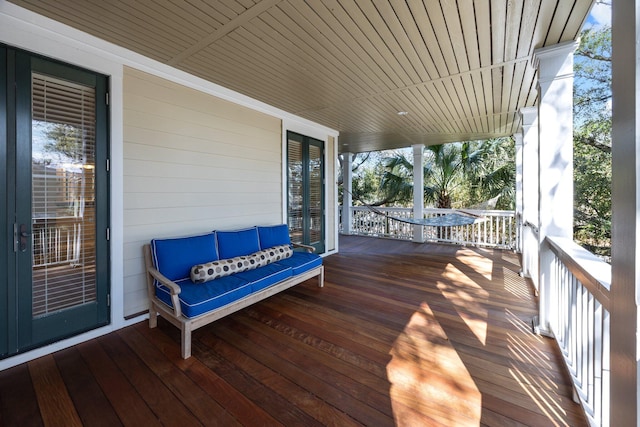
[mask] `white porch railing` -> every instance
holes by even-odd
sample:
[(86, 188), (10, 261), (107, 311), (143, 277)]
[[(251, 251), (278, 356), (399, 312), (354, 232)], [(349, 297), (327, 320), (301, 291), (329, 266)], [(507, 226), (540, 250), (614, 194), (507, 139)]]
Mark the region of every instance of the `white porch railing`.
[[(515, 249), (518, 241), (518, 229), (514, 212), (497, 210), (464, 210), (480, 217), (474, 224), (449, 227), (421, 226), (424, 240), (430, 242), (442, 242), (465, 245), (510, 249)], [(412, 208), (375, 208), (388, 216), (381, 215), (365, 207), (351, 207), (352, 217), (351, 234), (412, 240), (414, 225), (396, 220), (388, 217), (403, 218), (411, 218), (413, 213)], [(429, 208), (424, 210), (425, 218), (445, 215), (456, 211), (452, 209), (437, 209)], [(340, 225), (342, 232), (343, 228), (341, 220)]]
[(551, 274), (551, 289), (549, 297), (550, 309), (550, 327), (562, 352), (567, 369), (572, 378), (575, 391), (591, 425), (598, 426), (609, 426), (610, 385), (610, 296), (611, 270), (610, 265), (601, 260), (569, 239), (552, 238), (548, 236), (547, 241), (554, 256)]
[(32, 235), (33, 245), (33, 267), (40, 267), (63, 264), (75, 264), (79, 263), (80, 256), (82, 229), (82, 220), (74, 217), (65, 217), (46, 220), (34, 219)]
[(531, 280), (536, 290), (539, 290), (538, 278), (539, 274), (539, 232), (537, 227), (529, 221), (525, 221), (522, 225), (522, 234), (521, 238), (522, 252), (522, 274)]

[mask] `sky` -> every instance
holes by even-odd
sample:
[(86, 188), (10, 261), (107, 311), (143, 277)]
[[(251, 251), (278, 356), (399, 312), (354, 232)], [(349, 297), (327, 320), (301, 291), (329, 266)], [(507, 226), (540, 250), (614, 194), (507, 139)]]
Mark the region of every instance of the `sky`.
[(608, 0), (604, 1), (599, 1), (594, 5), (585, 25), (586, 28), (592, 27), (596, 28), (611, 24), (611, 4), (612, 0)]

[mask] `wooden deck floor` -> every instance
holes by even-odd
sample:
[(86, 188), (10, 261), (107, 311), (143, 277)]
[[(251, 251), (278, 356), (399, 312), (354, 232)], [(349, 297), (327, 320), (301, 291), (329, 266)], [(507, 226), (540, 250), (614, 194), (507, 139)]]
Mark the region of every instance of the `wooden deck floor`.
[(0, 373), (0, 426), (55, 425), (137, 425), (202, 425), (367, 426), (490, 425), (586, 426), (578, 406), (571, 399), (571, 392), (552, 341), (532, 334), (529, 324), (535, 313), (535, 299), (525, 281), (518, 276), (519, 267), (516, 255), (509, 252), (462, 248), (357, 237), (341, 237), (339, 254), (325, 258), (326, 284), (321, 290), (312, 280), (194, 332), (193, 358), (180, 359), (178, 330), (161, 320), (156, 330), (142, 323)]

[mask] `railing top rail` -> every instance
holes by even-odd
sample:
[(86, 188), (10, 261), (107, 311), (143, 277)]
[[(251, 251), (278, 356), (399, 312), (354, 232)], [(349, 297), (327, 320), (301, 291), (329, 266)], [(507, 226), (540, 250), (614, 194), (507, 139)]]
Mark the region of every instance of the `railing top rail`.
[(569, 270), (598, 300), (608, 310), (610, 310), (609, 304), (611, 281), (611, 266), (607, 263), (599, 258), (570, 239), (566, 238), (547, 236), (546, 240), (549, 244), (552, 250), (560, 260)]

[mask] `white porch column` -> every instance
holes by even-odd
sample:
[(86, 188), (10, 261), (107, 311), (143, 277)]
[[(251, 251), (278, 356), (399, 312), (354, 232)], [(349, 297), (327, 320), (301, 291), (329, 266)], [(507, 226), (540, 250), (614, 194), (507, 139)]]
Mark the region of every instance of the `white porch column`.
[(638, 227), (638, 218), (640, 214), (640, 116), (640, 44), (640, 0), (613, 1), (612, 10), (612, 92), (613, 98), (612, 139), (612, 271), (610, 324), (611, 330), (611, 378), (610, 426), (637, 426), (640, 422), (638, 363), (638, 317), (640, 277), (640, 237)]
[(519, 132), (514, 134), (515, 146), (516, 186), (516, 197), (515, 201), (516, 225), (518, 231), (517, 246), (516, 248), (518, 252), (522, 253), (523, 244), (522, 246), (523, 203), (522, 181), (523, 177), (523, 136), (522, 132)]
[(353, 202), (352, 197), (352, 173), (353, 157), (352, 153), (346, 152), (342, 154), (343, 158), (343, 195), (342, 200), (343, 204), (342, 209), (342, 230), (343, 234), (351, 235), (352, 231), (352, 222), (351, 207)]
[[(424, 177), (422, 163), (423, 165), (424, 151), (424, 144), (417, 144), (412, 146), (413, 150), (413, 218), (424, 218)], [(420, 243), (424, 242), (423, 231), (423, 227), (419, 225), (413, 225), (413, 241)]]
[(533, 282), (536, 289), (539, 289), (538, 273), (539, 257), (539, 244), (536, 230), (539, 224), (538, 213), (539, 180), (538, 175), (538, 149), (539, 145), (538, 128), (538, 107), (527, 107), (521, 109), (523, 142), (522, 153), (523, 160), (522, 169), (522, 176), (523, 230), (522, 234), (523, 252), (523, 275), (530, 278)]
[(534, 61), (538, 70), (538, 100), (539, 152), (539, 224), (540, 262), (539, 280), (540, 304), (539, 329), (541, 333), (548, 333), (551, 316), (549, 293), (551, 282), (553, 255), (544, 240), (548, 235), (573, 238), (573, 78), (573, 53), (579, 44), (573, 41), (538, 49), (534, 53)]

